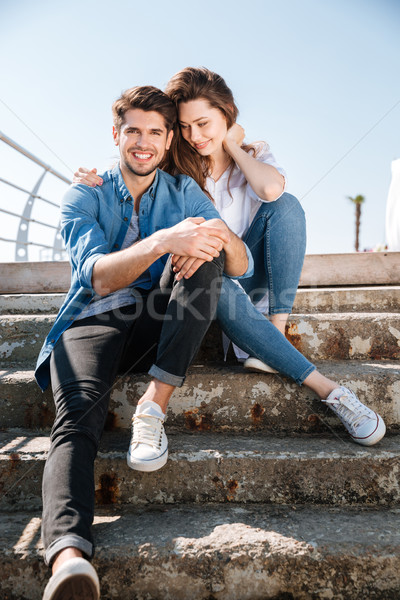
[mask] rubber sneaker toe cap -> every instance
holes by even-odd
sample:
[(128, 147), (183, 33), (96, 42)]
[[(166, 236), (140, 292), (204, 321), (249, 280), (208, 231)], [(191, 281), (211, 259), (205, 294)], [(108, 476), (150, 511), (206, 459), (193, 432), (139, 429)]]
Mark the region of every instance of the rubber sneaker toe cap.
[(376, 414), (376, 419), (369, 420), (357, 429), (357, 434), (352, 436), (353, 440), (359, 444), (367, 446), (371, 446), (379, 442), (384, 436), (386, 432), (386, 427), (384, 421), (380, 415)]

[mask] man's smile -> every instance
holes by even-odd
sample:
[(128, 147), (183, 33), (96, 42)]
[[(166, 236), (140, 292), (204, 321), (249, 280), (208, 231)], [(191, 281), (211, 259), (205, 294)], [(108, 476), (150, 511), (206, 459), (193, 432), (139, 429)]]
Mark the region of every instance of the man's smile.
[(129, 153), (137, 160), (141, 162), (148, 162), (153, 156), (153, 154), (148, 152), (132, 151)]

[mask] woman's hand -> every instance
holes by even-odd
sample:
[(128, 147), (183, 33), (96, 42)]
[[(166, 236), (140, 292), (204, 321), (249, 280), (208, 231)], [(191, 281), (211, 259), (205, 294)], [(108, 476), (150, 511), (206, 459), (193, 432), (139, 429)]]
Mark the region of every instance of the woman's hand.
[(78, 171), (74, 172), (73, 183), (85, 184), (84, 185), (91, 187), (101, 186), (104, 183), (101, 177), (97, 176), (97, 171), (96, 167), (91, 170), (87, 169), (83, 167), (79, 167)]
[(238, 123), (234, 123), (228, 130), (224, 139), (223, 142), (224, 149), (229, 152), (229, 148), (230, 144), (234, 144), (240, 147), (242, 144), (245, 137), (245, 130)]
[(185, 256), (180, 256), (173, 254), (171, 258), (172, 260), (172, 264), (174, 265), (173, 270), (176, 274), (176, 280), (179, 281), (184, 278), (187, 279), (191, 277), (198, 269), (203, 264), (206, 262), (204, 259), (196, 258)]

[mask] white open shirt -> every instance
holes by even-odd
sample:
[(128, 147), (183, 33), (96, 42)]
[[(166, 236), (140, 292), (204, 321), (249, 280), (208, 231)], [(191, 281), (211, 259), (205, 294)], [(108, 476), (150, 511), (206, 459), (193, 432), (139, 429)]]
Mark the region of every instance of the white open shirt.
[[(209, 176), (206, 180), (206, 188), (213, 199), (216, 207), (222, 218), (233, 232), (242, 238), (247, 231), (259, 208), (261, 202), (266, 202), (258, 197), (248, 183), (239, 167), (235, 164), (233, 168), (229, 183), (230, 196), (228, 189), (228, 181), (231, 169), (227, 169), (216, 182)], [(282, 174), (286, 181), (286, 172), (279, 166), (269, 148), (268, 144), (264, 142), (258, 142), (253, 144), (256, 150), (255, 158), (261, 162), (268, 164), (276, 168), (278, 172)]]

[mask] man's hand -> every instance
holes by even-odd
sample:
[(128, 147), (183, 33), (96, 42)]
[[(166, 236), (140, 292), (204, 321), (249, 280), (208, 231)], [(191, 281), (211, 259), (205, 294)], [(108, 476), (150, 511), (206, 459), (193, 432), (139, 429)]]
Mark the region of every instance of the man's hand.
[(182, 257), (188, 257), (200, 259), (204, 261), (212, 261), (214, 257), (218, 257), (225, 244), (229, 243), (230, 237), (230, 232), (224, 223), (218, 219), (214, 219), (207, 221), (202, 217), (191, 217), (172, 227), (156, 232), (152, 237), (156, 239), (158, 248), (161, 249), (163, 254), (168, 253)]
[[(178, 281), (184, 278), (187, 279), (191, 277), (206, 260), (186, 255), (184, 256), (173, 253), (172, 258), (172, 263), (174, 267), (173, 271), (177, 274), (176, 278)], [(224, 239), (224, 246), (230, 242), (231, 237), (231, 233), (229, 229), (223, 221), (219, 219), (213, 219), (206, 221), (202, 218), (202, 223), (200, 223), (200, 227), (204, 229), (206, 226), (208, 231), (213, 231), (213, 234), (219, 239)]]

